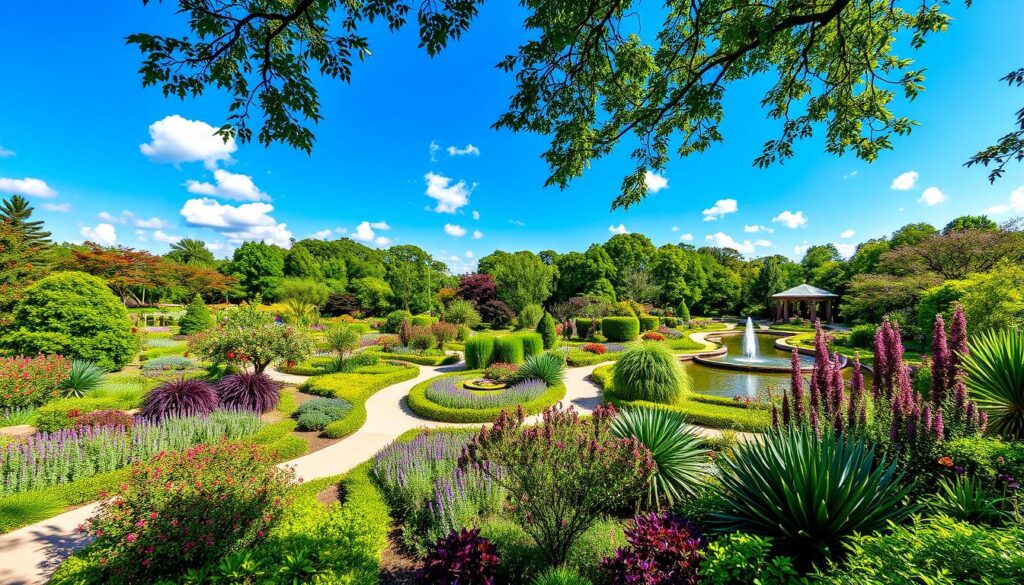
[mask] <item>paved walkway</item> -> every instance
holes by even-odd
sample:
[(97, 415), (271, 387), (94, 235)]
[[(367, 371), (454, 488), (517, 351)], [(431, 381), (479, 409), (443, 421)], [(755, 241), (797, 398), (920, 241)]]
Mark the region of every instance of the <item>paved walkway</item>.
[[(435, 367), (418, 366), (420, 371), (415, 378), (382, 389), (366, 400), (367, 422), (352, 435), (326, 448), (281, 464), (293, 468), (297, 476), (307, 481), (344, 473), (365, 461), (406, 431), (417, 428), (451, 426), (455, 425), (422, 419), (408, 408), (405, 398), (413, 386), (427, 379), (461, 369), (463, 364)], [(75, 530), (100, 507), (97, 502), (0, 536), (0, 585), (42, 585), (63, 559), (85, 544), (87, 540)], [(586, 415), (601, 403), (600, 389), (588, 379), (593, 370), (604, 363), (590, 366), (568, 369), (565, 376), (566, 394), (564, 401)], [(307, 377), (287, 374), (268, 369), (267, 374), (283, 383), (300, 385)], [(704, 436), (720, 436), (721, 431), (697, 427)], [(690, 334), (692, 339), (705, 343), (703, 336), (711, 331)], [(531, 422), (539, 421), (539, 415), (527, 420)], [(478, 423), (463, 426), (479, 427)]]

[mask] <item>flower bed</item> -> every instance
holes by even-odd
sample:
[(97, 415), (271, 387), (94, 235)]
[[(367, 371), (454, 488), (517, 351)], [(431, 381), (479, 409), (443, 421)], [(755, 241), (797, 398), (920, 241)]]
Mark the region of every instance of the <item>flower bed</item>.
[(491, 422), (501, 411), (521, 407), (529, 414), (536, 414), (565, 396), (565, 385), (560, 383), (546, 388), (542, 382), (537, 384), (518, 384), (504, 390), (487, 391), (479, 394), (461, 387), (459, 382), (480, 376), (479, 372), (461, 372), (422, 382), (409, 391), (408, 401), (410, 408), (416, 413), (431, 420), (456, 423)]
[(352, 404), (352, 410), (343, 418), (327, 425), (324, 429), (324, 435), (331, 438), (341, 438), (358, 430), (366, 421), (366, 412), (365, 403), (368, 398), (378, 391), (388, 386), (416, 377), (419, 372), (417, 367), (405, 364), (382, 363), (378, 365), (361, 367), (352, 372), (331, 374), (311, 378), (301, 387), (304, 392), (329, 397), (340, 398)]
[(0, 408), (12, 408), (38, 406), (58, 397), (60, 393), (59, 388), (62, 382), (67, 379), (71, 369), (71, 359), (55, 355), (32, 357), (11, 357), (0, 359)]

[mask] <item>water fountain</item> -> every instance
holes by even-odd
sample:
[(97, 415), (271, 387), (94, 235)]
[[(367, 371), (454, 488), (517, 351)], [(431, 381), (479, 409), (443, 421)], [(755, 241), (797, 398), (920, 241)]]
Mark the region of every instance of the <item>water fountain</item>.
[(743, 352), (748, 362), (755, 363), (759, 361), (758, 352), (758, 343), (753, 322), (751, 317), (747, 318), (743, 341)]

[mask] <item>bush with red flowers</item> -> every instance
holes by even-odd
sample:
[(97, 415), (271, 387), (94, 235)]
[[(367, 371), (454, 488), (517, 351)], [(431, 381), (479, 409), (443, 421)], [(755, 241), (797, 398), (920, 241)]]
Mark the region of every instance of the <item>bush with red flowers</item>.
[(146, 397), (140, 410), (140, 416), (151, 420), (158, 421), (171, 416), (196, 416), (209, 414), (215, 410), (219, 401), (217, 394), (211, 385), (204, 381), (195, 379), (179, 379), (165, 382), (151, 391)]
[(519, 366), (514, 364), (502, 362), (495, 362), (489, 366), (483, 371), (486, 378), (496, 382), (511, 382), (516, 376), (519, 370)]
[(76, 427), (122, 427), (129, 428), (134, 425), (134, 416), (126, 412), (118, 410), (96, 410), (73, 418), (73, 425)]
[(451, 532), (446, 538), (437, 540), (436, 549), (426, 556), (422, 566), (416, 573), (418, 583), (425, 585), (495, 585), (499, 560), (496, 547), (485, 538), (479, 536), (479, 529), (467, 530), (463, 528), (458, 532)]
[(666, 338), (662, 334), (654, 331), (648, 331), (642, 335), (642, 339), (650, 341), (662, 341)]
[(266, 374), (245, 372), (224, 377), (215, 385), (215, 391), (219, 398), (220, 408), (251, 411), (258, 413), (268, 412), (276, 408), (280, 398), (279, 384), (269, 378)]
[(589, 343), (582, 346), (582, 350), (594, 354), (601, 355), (607, 352), (605, 346), (599, 343)]
[(19, 408), (41, 405), (59, 396), (61, 384), (67, 379), (70, 373), (72, 360), (58, 355), (41, 355), (36, 357), (25, 357), (19, 356), (0, 359), (0, 408)]
[(95, 539), (89, 549), (90, 557), (97, 559), (104, 582), (148, 583), (177, 577), (189, 567), (200, 567), (238, 551), (247, 549), (263, 538), (282, 510), (293, 473), (274, 466), (270, 457), (261, 448), (251, 445), (223, 443), (215, 446), (200, 445), (186, 451), (162, 453), (133, 467), (129, 478), (114, 497), (106, 499), (97, 513), (82, 529)]
[(605, 558), (600, 566), (612, 583), (655, 585), (692, 585), (698, 583), (698, 568), (706, 542), (693, 523), (669, 513), (659, 514), (652, 513), (634, 517), (634, 526), (626, 531), (627, 548), (618, 549), (614, 557)]
[(384, 334), (370, 340), (370, 344), (379, 346), (385, 352), (390, 352), (395, 347), (402, 345), (400, 338), (396, 335)]

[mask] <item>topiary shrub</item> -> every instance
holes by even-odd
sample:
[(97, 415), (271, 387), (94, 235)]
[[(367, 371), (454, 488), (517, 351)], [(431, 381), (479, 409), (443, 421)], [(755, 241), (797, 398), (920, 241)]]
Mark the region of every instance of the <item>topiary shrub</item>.
[(12, 313), (10, 326), (0, 340), (0, 347), (11, 353), (24, 355), (57, 354), (67, 357), (90, 360), (105, 370), (119, 369), (131, 361), (139, 349), (139, 339), (133, 333), (127, 310), (102, 279), (80, 272), (55, 272), (28, 287)]
[(417, 582), (424, 585), (493, 585), (496, 578), (499, 560), (495, 546), (485, 538), (479, 536), (479, 529), (467, 530), (463, 527), (460, 531), (450, 533), (446, 538), (438, 540), (435, 550), (429, 553), (424, 560), (422, 566), (416, 573)]
[(188, 306), (184, 315), (179, 322), (179, 333), (183, 335), (188, 335), (202, 331), (214, 325), (214, 320), (200, 295), (196, 294)]
[(218, 381), (215, 387), (221, 408), (251, 411), (258, 413), (265, 413), (275, 409), (280, 399), (280, 385), (263, 373), (253, 373), (246, 372), (227, 376)]
[(641, 331), (653, 331), (658, 329), (660, 324), (660, 320), (658, 316), (644, 315), (639, 318), (640, 327)]
[(691, 315), (689, 309), (685, 303), (680, 303), (677, 308), (676, 313), (677, 317), (682, 321), (682, 325), (686, 325), (691, 319)]
[(675, 317), (662, 317), (661, 319), (662, 323), (665, 327), (672, 328), (679, 326), (679, 319)]
[(538, 324), (536, 330), (542, 337), (544, 349), (552, 349), (557, 345), (558, 339), (558, 334), (556, 322), (550, 313), (545, 313)]
[(519, 329), (535, 329), (544, 314), (543, 308), (538, 304), (528, 304), (522, 309), (517, 318), (517, 324)]
[(411, 320), (412, 318), (411, 314), (407, 311), (403, 310), (397, 310), (388, 314), (380, 328), (381, 333), (399, 334), (404, 323)]
[(640, 515), (635, 517), (634, 526), (626, 531), (628, 547), (617, 550), (615, 556), (602, 561), (601, 567), (611, 583), (642, 583), (652, 585), (696, 584), (698, 580), (698, 569), (706, 542), (694, 524), (677, 516), (668, 513)]
[(603, 334), (609, 341), (616, 342), (623, 342), (634, 341), (639, 336), (640, 330), (640, 323), (638, 319), (634, 317), (605, 317), (601, 323), (601, 329)]
[(477, 335), (466, 340), (464, 349), (466, 365), (468, 369), (483, 369), (495, 361), (502, 361), (494, 359), (493, 355), (495, 337), (487, 335)]
[(524, 359), (524, 346), (523, 339), (517, 335), (511, 335), (507, 336), (499, 337), (494, 338), (494, 347), (491, 361), (515, 364), (522, 364)]
[(589, 338), (601, 332), (601, 319), (577, 318), (575, 322), (577, 334), (580, 338)]
[(685, 378), (681, 365), (674, 355), (662, 344), (655, 342), (641, 342), (627, 349), (614, 367), (613, 382), (615, 393), (627, 400), (641, 400), (669, 404), (677, 403), (684, 390)]
[(218, 397), (212, 386), (205, 381), (193, 379), (179, 379), (165, 382), (157, 387), (148, 394), (144, 400), (139, 415), (144, 418), (158, 421), (171, 416), (188, 416), (207, 415), (214, 411), (218, 403)]
[(518, 336), (523, 346), (523, 356), (526, 357), (542, 354), (545, 346), (541, 334), (537, 333), (521, 333)]
[(415, 315), (410, 318), (410, 324), (414, 327), (425, 327), (429, 328), (434, 322), (434, 320), (431, 316), (427, 315)]

